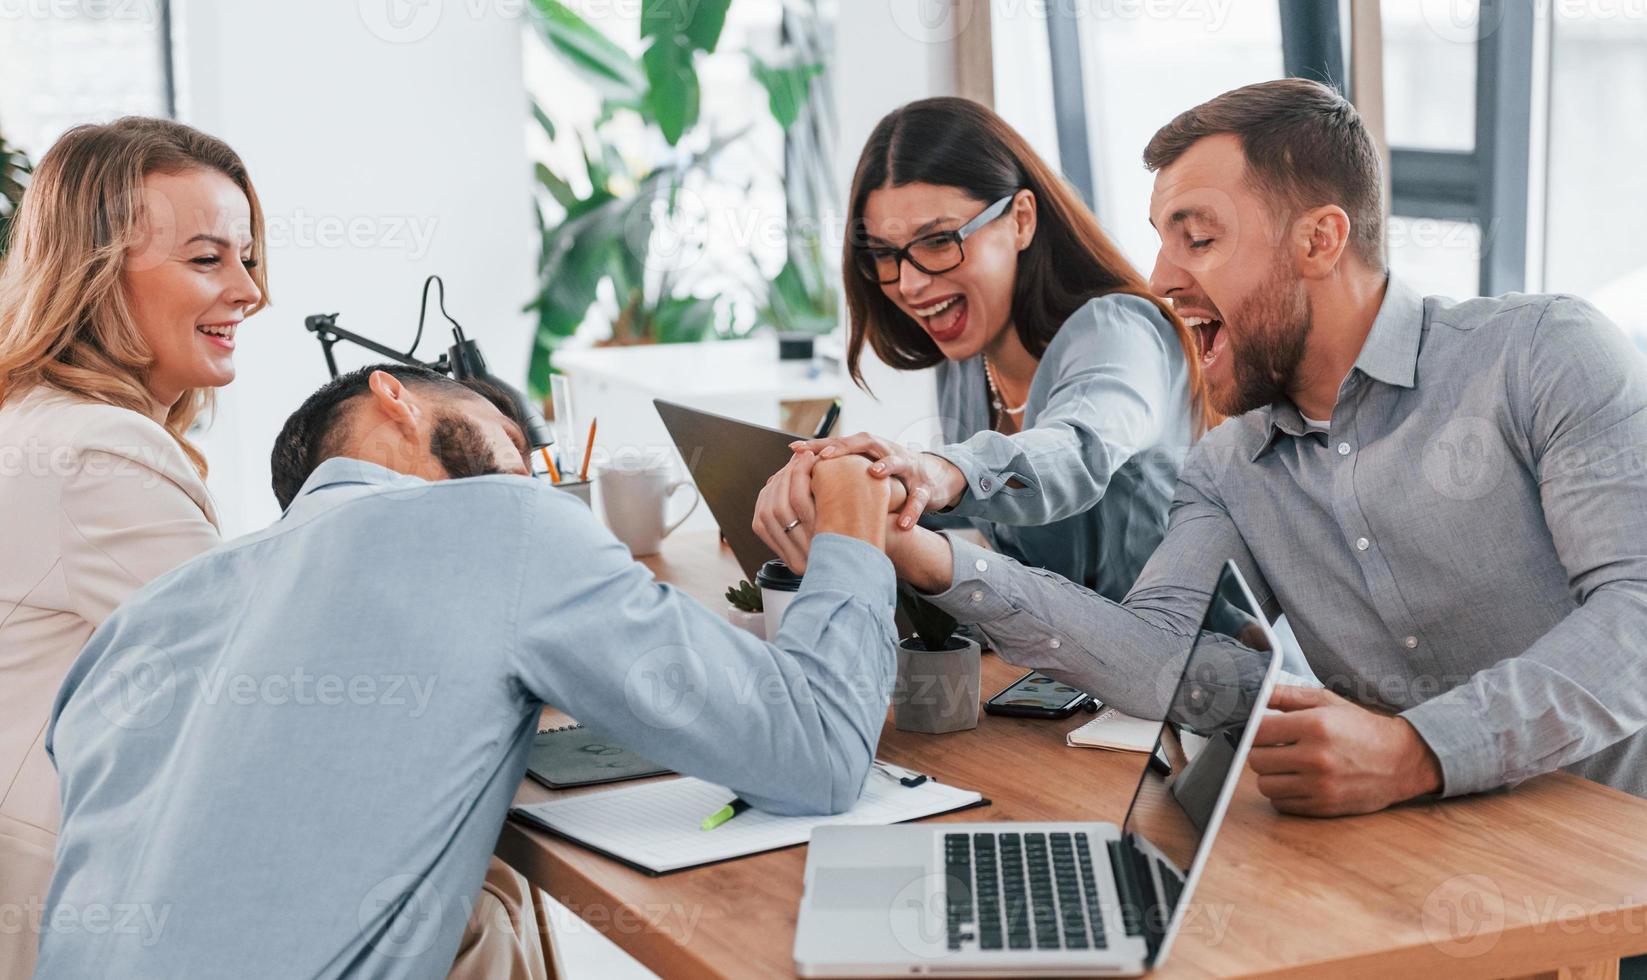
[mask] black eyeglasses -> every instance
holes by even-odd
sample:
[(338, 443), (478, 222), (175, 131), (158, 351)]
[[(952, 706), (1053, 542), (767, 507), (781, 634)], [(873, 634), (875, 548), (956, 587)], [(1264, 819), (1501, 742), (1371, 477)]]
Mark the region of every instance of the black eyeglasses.
[(901, 248), (886, 246), (863, 246), (857, 250), (857, 265), (862, 275), (869, 280), (883, 285), (898, 282), (901, 262), (906, 261), (927, 275), (937, 275), (953, 270), (965, 260), (963, 241), (982, 227), (1002, 216), (1015, 197), (1015, 193), (999, 199), (956, 230), (938, 232), (918, 238)]

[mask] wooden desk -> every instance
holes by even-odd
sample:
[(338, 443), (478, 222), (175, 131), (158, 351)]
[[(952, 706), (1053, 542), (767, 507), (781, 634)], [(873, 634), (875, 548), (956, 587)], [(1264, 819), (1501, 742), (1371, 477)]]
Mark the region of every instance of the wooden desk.
[[(1617, 977), (1617, 957), (1647, 952), (1647, 802), (1561, 772), (1534, 779), (1509, 792), (1400, 808), (1364, 817), (1318, 820), (1280, 815), (1255, 791), (1250, 771), (1233, 802), (1181, 936), (1158, 976), (1499, 977), (1525, 975)], [(802, 847), (659, 877), (649, 877), (511, 819), (498, 844), (498, 854), (662, 978), (793, 976), (791, 953), (805, 857)], [(994, 805), (937, 820), (1097, 820), (1120, 823), (1138, 775), (1139, 755), (1065, 748), (1064, 732), (1085, 720), (1037, 721), (984, 716), (977, 730), (941, 736), (912, 735), (885, 727), (879, 756), (987, 795)], [(646, 561), (659, 577), (718, 609), (725, 586), (741, 577), (730, 554), (704, 533), (673, 537), (662, 556)], [(1022, 672), (992, 656), (984, 657), (983, 690), (987, 697)], [(534, 803), (557, 795), (528, 780), (516, 800)]]

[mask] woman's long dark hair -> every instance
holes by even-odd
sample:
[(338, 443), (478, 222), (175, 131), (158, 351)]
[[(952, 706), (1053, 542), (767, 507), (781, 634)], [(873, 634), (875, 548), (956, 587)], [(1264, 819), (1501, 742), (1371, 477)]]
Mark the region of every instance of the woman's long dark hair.
[(919, 183), (958, 188), (985, 206), (1025, 188), (1033, 192), (1037, 207), (1037, 228), (1031, 243), (1020, 253), (1011, 304), (1012, 322), (1025, 349), (1039, 360), (1062, 324), (1089, 299), (1113, 293), (1136, 295), (1153, 303), (1172, 324), (1185, 353), (1192, 397), (1205, 427), (1215, 421), (1204, 398), (1198, 339), (1165, 302), (1151, 294), (1143, 277), (1126, 261), (1070, 186), (1043, 161), (1014, 129), (987, 107), (963, 98), (941, 97), (910, 102), (884, 117), (872, 132), (861, 155), (852, 183), (843, 268), (849, 323), (847, 362), (852, 379), (866, 390), (859, 366), (866, 339), (883, 362), (899, 370), (919, 370), (942, 362), (945, 356), (922, 328), (858, 272), (855, 251), (866, 243), (863, 215), (868, 195), (879, 188)]

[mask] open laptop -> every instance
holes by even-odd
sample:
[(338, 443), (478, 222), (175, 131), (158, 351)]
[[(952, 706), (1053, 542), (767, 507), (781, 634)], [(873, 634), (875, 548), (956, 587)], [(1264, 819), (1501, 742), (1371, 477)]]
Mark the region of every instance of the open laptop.
[(653, 402), (691, 477), (725, 537), (747, 579), (753, 582), (762, 564), (778, 556), (753, 532), (752, 525), (757, 500), (769, 477), (787, 465), (794, 453), (787, 447), (794, 440), (808, 438), (659, 399)]
[(1139, 975), (1163, 961), (1183, 924), (1189, 903), (1240, 775), (1278, 671), (1280, 644), (1233, 563), (1226, 561), (1182, 672), (1164, 681), (1167, 709), (1155, 747), (1171, 767), (1146, 763), (1122, 825), (1094, 822), (820, 826), (811, 837), (794, 952), (796, 970), (803, 978), (923, 975), (930, 977)]

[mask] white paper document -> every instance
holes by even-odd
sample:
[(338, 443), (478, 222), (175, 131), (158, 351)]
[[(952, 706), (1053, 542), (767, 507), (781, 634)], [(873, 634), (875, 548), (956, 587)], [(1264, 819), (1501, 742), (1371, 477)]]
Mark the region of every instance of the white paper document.
[(814, 827), (831, 824), (886, 825), (935, 815), (981, 802), (981, 794), (929, 780), (910, 788), (878, 768), (870, 773), (858, 803), (846, 812), (831, 816), (779, 816), (749, 809), (711, 831), (700, 830), (700, 822), (735, 798), (729, 789), (690, 777), (637, 785), (513, 808), (512, 813), (590, 848), (657, 874), (807, 842)]

